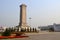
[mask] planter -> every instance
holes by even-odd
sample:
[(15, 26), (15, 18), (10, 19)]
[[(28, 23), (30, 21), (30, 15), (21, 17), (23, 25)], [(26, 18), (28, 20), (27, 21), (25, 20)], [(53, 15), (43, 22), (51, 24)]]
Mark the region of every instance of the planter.
[(18, 38), (24, 38), (29, 36), (0, 36), (0, 39), (5, 39), (8, 38), (6, 39)]

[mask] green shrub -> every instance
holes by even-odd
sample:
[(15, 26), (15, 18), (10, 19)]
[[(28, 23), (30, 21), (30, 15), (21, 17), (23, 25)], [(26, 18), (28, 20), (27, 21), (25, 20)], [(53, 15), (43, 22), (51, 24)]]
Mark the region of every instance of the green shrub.
[(6, 28), (5, 32), (2, 33), (2, 36), (10, 36), (11, 35), (11, 31), (7, 29)]

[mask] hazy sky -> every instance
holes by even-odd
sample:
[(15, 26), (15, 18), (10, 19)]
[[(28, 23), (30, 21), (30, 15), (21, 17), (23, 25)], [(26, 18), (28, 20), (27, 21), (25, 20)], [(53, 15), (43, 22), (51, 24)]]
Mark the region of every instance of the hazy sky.
[[(20, 10), (19, 5), (23, 4), (22, 3), (27, 5), (27, 23), (31, 25), (31, 27), (36, 27), (45, 25), (49, 25), (54, 23), (58, 23), (56, 24), (60, 23), (60, 0), (0, 0), (0, 26), (17, 26), (19, 23), (19, 16)], [(30, 17), (33, 19), (29, 20), (29, 18)]]

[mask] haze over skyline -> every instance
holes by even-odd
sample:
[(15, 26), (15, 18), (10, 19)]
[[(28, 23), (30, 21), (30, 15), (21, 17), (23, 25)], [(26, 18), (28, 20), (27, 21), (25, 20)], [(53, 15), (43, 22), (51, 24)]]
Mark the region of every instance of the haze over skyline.
[[(27, 23), (31, 25), (31, 27), (35, 27), (47, 25), (51, 25), (51, 24), (55, 23), (59, 24), (60, 22), (60, 0), (0, 0), (0, 26), (17, 26), (19, 23), (20, 9), (20, 7), (19, 7), (22, 3), (27, 5)], [(29, 18), (29, 17), (33, 18), (31, 20), (31, 24)]]

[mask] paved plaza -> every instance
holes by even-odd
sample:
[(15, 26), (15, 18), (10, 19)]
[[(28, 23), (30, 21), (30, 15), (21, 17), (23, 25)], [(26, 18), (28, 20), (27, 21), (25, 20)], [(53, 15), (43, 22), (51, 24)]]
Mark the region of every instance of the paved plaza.
[(0, 39), (1, 40), (60, 40), (60, 32), (45, 32), (41, 33), (27, 33), (26, 35), (30, 36), (26, 38), (20, 38), (16, 39), (18, 38), (12, 39)]

